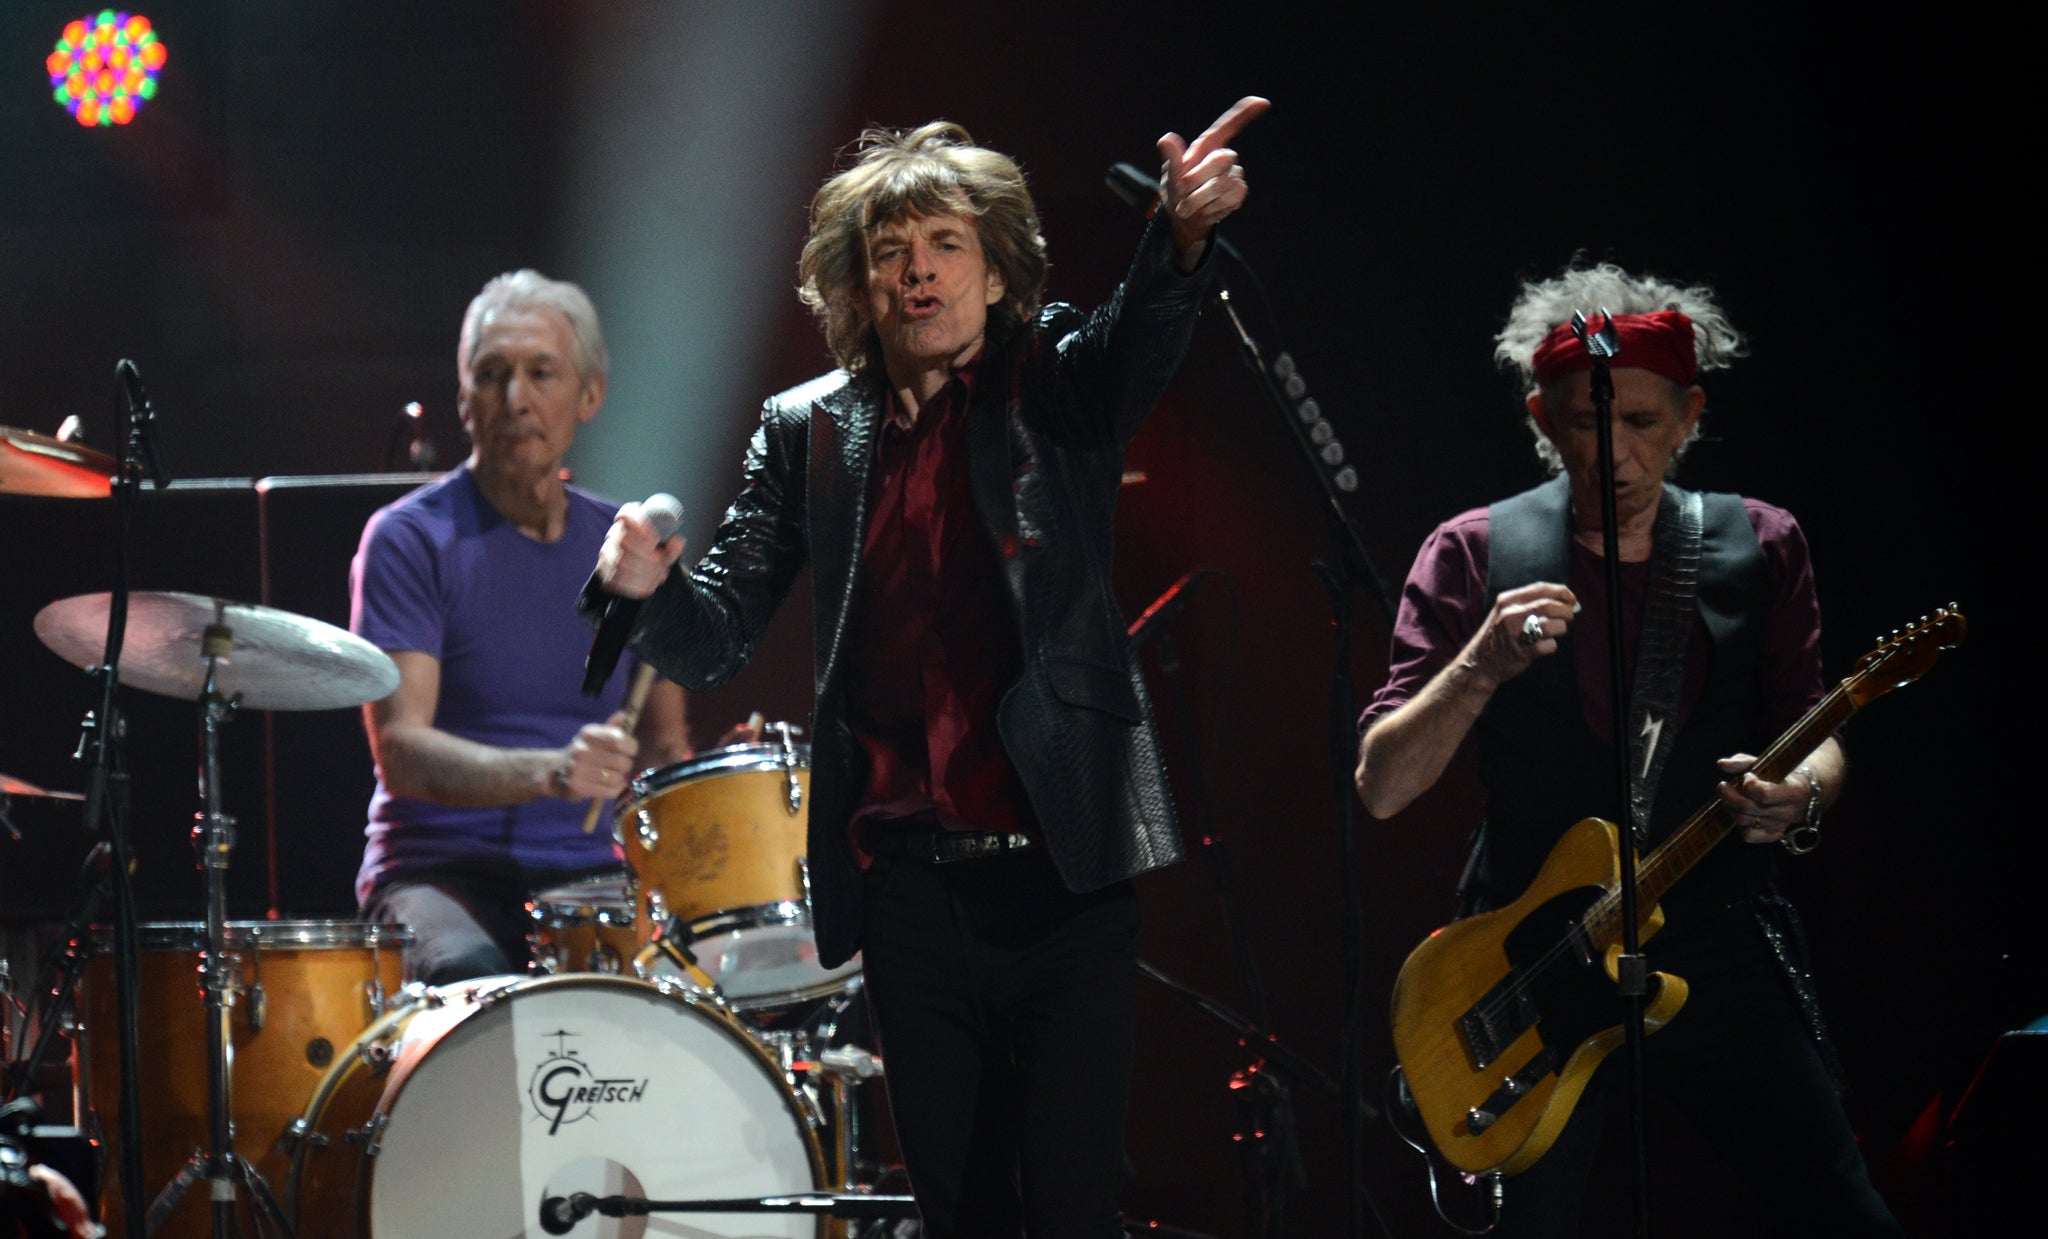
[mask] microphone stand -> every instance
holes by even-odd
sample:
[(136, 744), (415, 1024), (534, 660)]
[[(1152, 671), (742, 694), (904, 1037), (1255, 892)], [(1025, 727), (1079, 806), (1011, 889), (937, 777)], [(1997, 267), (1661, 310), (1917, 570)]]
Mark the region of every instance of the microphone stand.
[[(1358, 862), (1356, 819), (1357, 796), (1349, 775), (1357, 754), (1356, 711), (1349, 670), (1353, 614), (1350, 602), (1352, 589), (1362, 587), (1377, 602), (1383, 621), (1391, 628), (1393, 613), (1390, 590), (1366, 550), (1362, 532), (1345, 496), (1356, 492), (1359, 478), (1290, 354), (1282, 350), (1268, 362), (1236, 311), (1228, 289), (1218, 277), (1215, 298), (1238, 338), (1241, 355), (1303, 452), (1324, 493), (1326, 514), (1340, 568), (1319, 561), (1312, 566), (1331, 591), (1335, 644), (1329, 737), (1333, 794), (1337, 808), (1346, 959), (1342, 1054), (1344, 1140), (1350, 1236), (1364, 1236), (1369, 1206), (1364, 1165), (1364, 1127), (1377, 1113), (1366, 1098), (1366, 1077), (1363, 1065), (1364, 912)], [(1217, 247), (1249, 271), (1241, 256), (1219, 236)]]
[[(1392, 627), (1392, 593), (1369, 553), (1351, 504), (1361, 479), (1290, 353), (1280, 350), (1269, 361), (1238, 315), (1228, 284), (1216, 275), (1213, 297), (1238, 340), (1240, 355), (1302, 452), (1321, 490), (1339, 567), (1315, 565), (1332, 592), (1338, 657), (1345, 662), (1334, 673), (1329, 743), (1333, 758), (1332, 785), (1337, 804), (1347, 951), (1346, 997), (1342, 1051), (1346, 1163), (1351, 1236), (1364, 1235), (1369, 1201), (1364, 1176), (1364, 1126), (1376, 1112), (1366, 1098), (1361, 1021), (1363, 984), (1363, 898), (1357, 864), (1356, 794), (1348, 775), (1357, 754), (1356, 713), (1349, 682), (1351, 589), (1363, 586), (1377, 603), (1384, 623)], [(1127, 163), (1110, 167), (1106, 183), (1116, 195), (1149, 217), (1159, 202), (1161, 185)], [(1211, 235), (1215, 249), (1257, 282), (1251, 266), (1220, 232)]]
[(117, 364), (117, 378), (127, 397), (128, 434), (112, 492), (117, 508), (114, 588), (110, 597), (106, 646), (101, 665), (91, 672), (99, 695), (97, 711), (87, 714), (76, 756), (88, 764), (82, 820), (87, 831), (103, 830), (113, 853), (111, 869), (115, 927), (115, 978), (121, 1076), (118, 1175), (125, 1211), (132, 1225), (141, 1215), (143, 1200), (139, 1023), (139, 958), (129, 842), (125, 727), (116, 707), (119, 662), (125, 635), (130, 590), (129, 553), (134, 497), (145, 474), (159, 490), (170, 482), (157, 440), (155, 411), (143, 391), (135, 365), (125, 358)]
[(1630, 1140), (1632, 1156), (1631, 1199), (1636, 1234), (1643, 1239), (1650, 1235), (1647, 1134), (1643, 1052), (1647, 965), (1640, 949), (1637, 879), (1638, 834), (1633, 812), (1633, 761), (1627, 721), (1631, 682), (1623, 645), (1618, 512), (1613, 450), (1612, 415), (1614, 392), (1609, 365), (1621, 350), (1610, 311), (1602, 309), (1603, 326), (1595, 332), (1580, 311), (1572, 315), (1571, 328), (1591, 357), (1590, 388), (1596, 422), (1610, 666), (1610, 722), (1614, 743), (1617, 801), (1618, 882), (1621, 908), (1621, 952), (1617, 960), (1617, 986), (1625, 1005), (1624, 1028), (1629, 1081)]

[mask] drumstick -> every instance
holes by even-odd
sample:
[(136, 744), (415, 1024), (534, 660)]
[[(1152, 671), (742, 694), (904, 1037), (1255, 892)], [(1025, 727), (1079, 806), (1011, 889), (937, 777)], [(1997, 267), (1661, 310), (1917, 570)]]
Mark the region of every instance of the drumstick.
[[(641, 711), (655, 678), (655, 668), (643, 662), (637, 669), (621, 711), (624, 716), (623, 727), (630, 732), (636, 725)], [(594, 797), (590, 802), (583, 824), (583, 833), (592, 833), (600, 817), (605, 797)]]

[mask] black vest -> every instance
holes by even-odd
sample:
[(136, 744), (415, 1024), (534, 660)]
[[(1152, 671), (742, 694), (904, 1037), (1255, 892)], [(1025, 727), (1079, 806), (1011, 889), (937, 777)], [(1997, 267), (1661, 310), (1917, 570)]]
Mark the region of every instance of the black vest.
[[(1627, 815), (1617, 802), (1612, 749), (1589, 730), (1575, 670), (1576, 645), (1568, 640), (1558, 654), (1540, 660), (1498, 690), (1477, 725), (1480, 772), (1488, 794), (1487, 813), (1463, 895), (1482, 909), (1510, 901), (1528, 887), (1554, 843), (1571, 824), (1590, 815), (1626, 823)], [(1771, 604), (1775, 585), (1739, 495), (1704, 494), (1704, 524), (1697, 607), (1712, 662), (1704, 690), (1675, 741), (1652, 804), (1649, 829), (1652, 844), (1661, 840), (1707, 801), (1720, 779), (1715, 759), (1738, 752), (1760, 753), (1771, 737), (1760, 735), (1761, 620)], [(1537, 581), (1570, 582), (1572, 555), (1569, 489), (1562, 478), (1490, 506), (1489, 513), (1487, 604), (1505, 590)], [(1722, 906), (1768, 885), (1772, 860), (1767, 850), (1729, 842), (1714, 850), (1673, 890), (1666, 904), (1675, 924), (1680, 910)], [(1588, 609), (1575, 624), (1606, 624), (1607, 618)]]

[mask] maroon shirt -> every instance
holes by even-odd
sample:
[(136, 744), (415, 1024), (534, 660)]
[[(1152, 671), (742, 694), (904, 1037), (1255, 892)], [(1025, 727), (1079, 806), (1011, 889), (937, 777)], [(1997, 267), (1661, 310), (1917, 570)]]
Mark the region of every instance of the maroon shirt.
[[(1484, 508), (1466, 512), (1439, 526), (1421, 548), (1404, 589), (1394, 631), (1388, 679), (1364, 711), (1361, 729), (1410, 700), (1463, 649), (1486, 617), (1490, 604), (1487, 594), (1489, 514)], [(1744, 505), (1775, 586), (1773, 601), (1762, 622), (1760, 731), (1771, 736), (1789, 727), (1822, 696), (1818, 612), (1807, 545), (1794, 517), (1781, 508), (1745, 497)], [(1600, 555), (1574, 540), (1569, 582), (1584, 609), (1558, 656), (1574, 658), (1585, 722), (1604, 741), (1610, 733), (1604, 574)], [(1709, 676), (1711, 644), (1702, 621), (1695, 617), (1677, 725), (1683, 727)], [(1648, 561), (1622, 565), (1624, 643), (1629, 657), (1640, 626), (1649, 572)]]
[(1036, 832), (1021, 781), (1006, 755), (997, 728), (997, 704), (1021, 671), (1021, 653), (1002, 563), (973, 506), (965, 429), (976, 366), (971, 363), (925, 405), (909, 431), (895, 425), (896, 396), (887, 397), (877, 447), (875, 493), (858, 569), (860, 585), (847, 632), (848, 725), (869, 759), (869, 776), (851, 824), (877, 823), (930, 813), (947, 829)]

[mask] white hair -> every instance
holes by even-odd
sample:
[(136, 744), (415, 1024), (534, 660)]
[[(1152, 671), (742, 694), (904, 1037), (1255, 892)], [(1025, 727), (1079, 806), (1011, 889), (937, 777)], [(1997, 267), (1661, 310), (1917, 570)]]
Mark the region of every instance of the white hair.
[[(1696, 357), (1700, 373), (1725, 368), (1746, 352), (1743, 336), (1729, 323), (1708, 286), (1683, 286), (1651, 276), (1634, 276), (1611, 262), (1588, 267), (1571, 266), (1553, 279), (1525, 283), (1496, 339), (1495, 360), (1504, 368), (1511, 368), (1520, 376), (1526, 393), (1538, 390), (1533, 359), (1540, 344), (1557, 326), (1569, 322), (1574, 310), (1591, 317), (1604, 310), (1617, 314), (1636, 314), (1675, 309), (1692, 320)], [(1527, 420), (1538, 455), (1552, 474), (1561, 472), (1564, 464), (1556, 449), (1530, 416)], [(1672, 456), (1673, 469), (1700, 435), (1704, 415)], [(1674, 401), (1684, 389), (1673, 383)]]
[(489, 281), (470, 303), (464, 316), (458, 346), (458, 377), (467, 388), (470, 363), (478, 332), (485, 317), (511, 310), (546, 308), (562, 313), (572, 329), (575, 369), (582, 385), (608, 378), (609, 359), (596, 309), (586, 292), (574, 283), (550, 279), (531, 268), (502, 274)]

